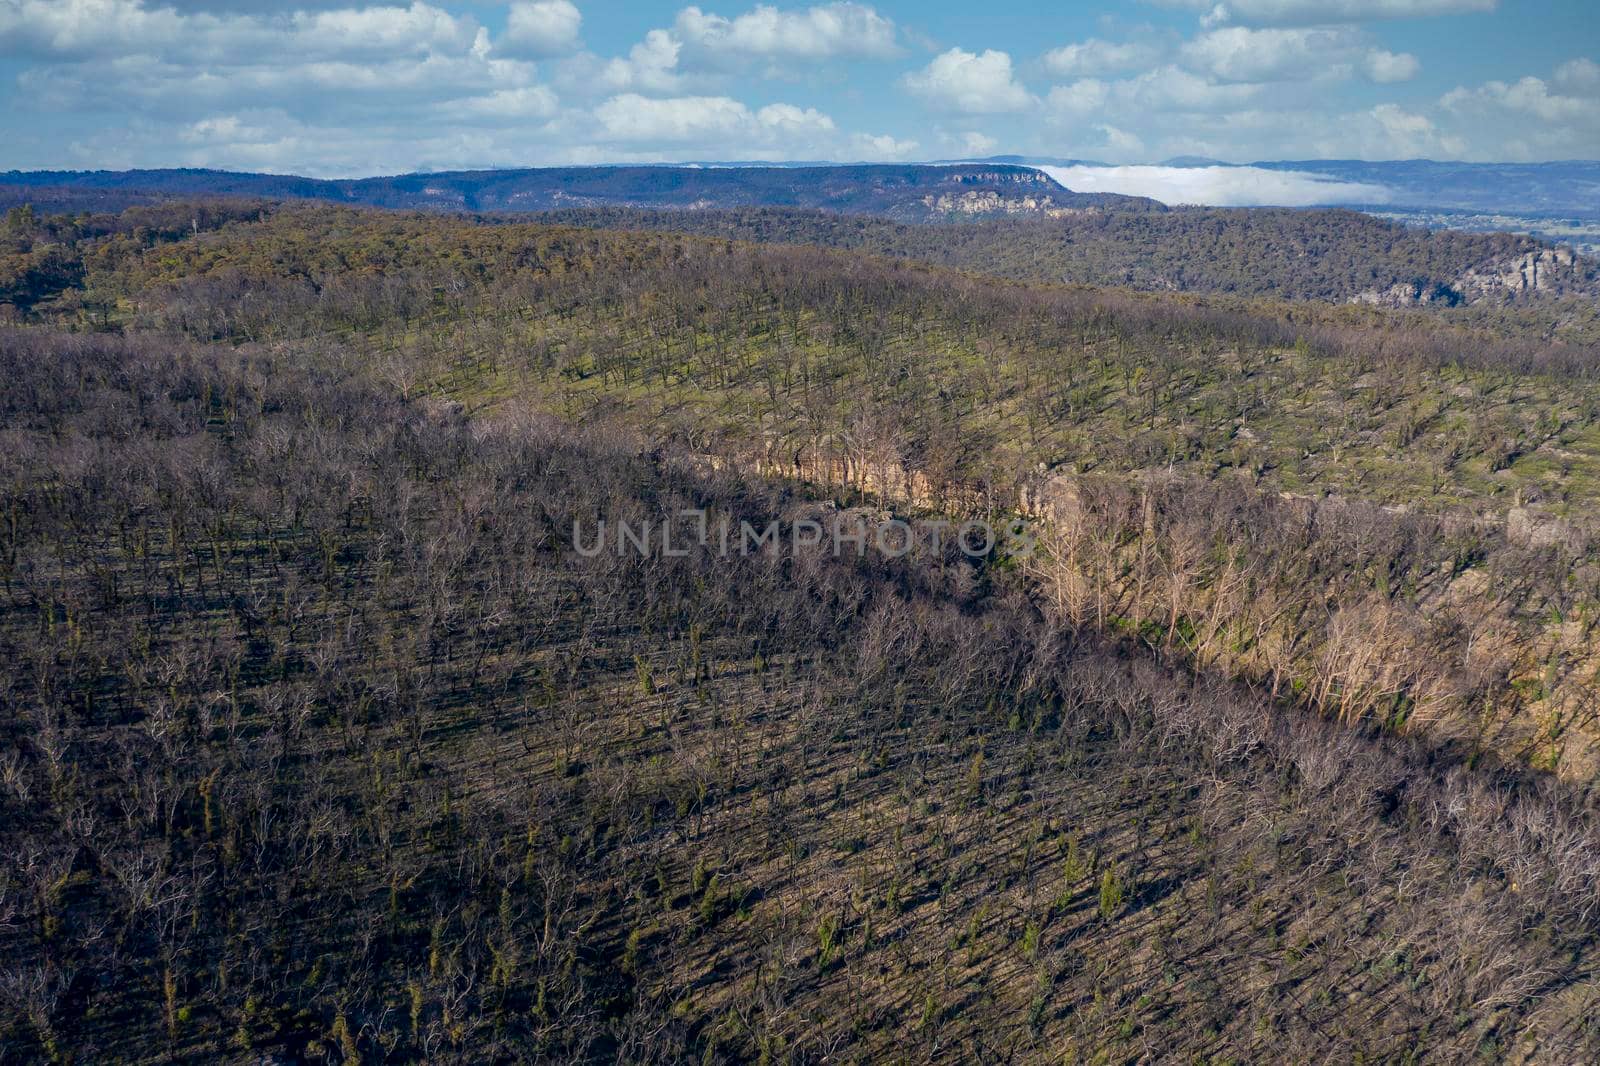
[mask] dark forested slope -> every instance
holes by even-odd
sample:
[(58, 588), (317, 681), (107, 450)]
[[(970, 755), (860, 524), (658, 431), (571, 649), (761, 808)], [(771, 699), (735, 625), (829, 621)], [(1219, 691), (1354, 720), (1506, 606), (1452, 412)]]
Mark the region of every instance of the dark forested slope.
[(780, 486), (695, 472), (694, 460), (508, 409), (481, 418), (385, 384), (331, 338), (294, 347), (0, 330), (4, 578), (0, 595), (0, 1040), (7, 1062), (815, 1062), (849, 1057), (947, 1062), (1171, 1059), (1591, 1061), (1600, 1051), (1594, 1007), (1598, 843), (1582, 809), (1554, 786), (1521, 786), (1306, 718), (1073, 627), (1003, 569), (980, 568), (956, 552), (895, 562), (818, 552), (637, 557), (572, 551), (572, 523), (697, 508), (758, 524), (826, 509)]

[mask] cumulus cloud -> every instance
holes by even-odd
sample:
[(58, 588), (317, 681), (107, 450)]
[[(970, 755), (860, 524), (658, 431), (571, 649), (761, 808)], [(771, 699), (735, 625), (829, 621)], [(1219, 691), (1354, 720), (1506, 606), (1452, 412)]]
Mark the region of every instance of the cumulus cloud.
[(1325, 66), (1327, 55), (1347, 52), (1350, 46), (1350, 31), (1339, 29), (1252, 29), (1241, 27), (1229, 27), (1204, 33), (1181, 47), (1180, 56), (1187, 66), (1229, 81), (1272, 81), (1308, 77)]
[(1360, 154), (1367, 158), (1381, 158), (1458, 157), (1465, 153), (1467, 145), (1464, 139), (1441, 131), (1431, 118), (1391, 103), (1376, 105), (1364, 115), (1348, 116), (1341, 124), (1356, 140)]
[(1592, 96), (1567, 95), (1552, 91), (1548, 83), (1538, 77), (1526, 76), (1513, 83), (1492, 81), (1474, 89), (1458, 88), (1446, 94), (1440, 102), (1446, 109), (1465, 115), (1498, 112), (1535, 118), (1552, 123), (1578, 123), (1589, 125), (1600, 119), (1600, 101)]
[(918, 141), (908, 139), (900, 139), (888, 134), (878, 135), (854, 134), (847, 143), (850, 147), (849, 157), (862, 160), (876, 161), (887, 160), (902, 160), (914, 157), (919, 147)]
[(1494, 80), (1473, 88), (1459, 87), (1443, 95), (1439, 106), (1458, 127), (1485, 141), (1493, 139), (1499, 144), (1501, 157), (1518, 159), (1571, 158), (1592, 154), (1600, 136), (1600, 80), (1591, 61), (1582, 58), (1559, 66), (1549, 81), (1531, 74), (1513, 82)]
[(671, 26), (651, 29), (626, 55), (605, 59), (586, 52), (556, 63), (555, 79), (569, 95), (581, 98), (627, 91), (683, 95), (712, 95), (726, 90), (729, 75), (756, 69), (764, 76), (790, 76), (813, 64), (836, 59), (886, 58), (899, 54), (894, 24), (866, 5), (843, 1), (789, 12), (763, 5), (731, 19), (693, 6), (682, 9)]
[(1144, 142), (1138, 135), (1107, 124), (1098, 124), (1094, 127), (1105, 136), (1105, 148), (1110, 154), (1124, 157), (1141, 155), (1145, 150)]
[(994, 114), (1023, 111), (1035, 105), (1034, 97), (1014, 78), (1011, 58), (1005, 51), (987, 50), (980, 54), (966, 51), (957, 47), (940, 54), (923, 69), (904, 76), (903, 83), (907, 89), (938, 109), (969, 115)]
[(1226, 81), (1265, 82), (1349, 77), (1358, 67), (1372, 80), (1380, 82), (1404, 81), (1415, 75), (1420, 65), (1416, 57), (1372, 47), (1366, 34), (1349, 27), (1284, 28), (1249, 28), (1236, 26), (1205, 32), (1181, 47), (1180, 56), (1186, 66)]
[[(164, 0), (159, 6), (170, 7), (185, 13), (201, 12), (224, 13), (272, 14), (283, 12), (285, 5), (277, 0)], [(297, 10), (309, 10), (347, 8), (351, 6), (351, 0), (294, 0), (293, 8)]]
[(1269, 170), (1255, 167), (1075, 166), (1070, 167), (1040, 166), (1043, 171), (1068, 188), (1080, 192), (1107, 192), (1150, 197), (1168, 204), (1197, 204), (1217, 206), (1309, 206), (1346, 203), (1380, 203), (1388, 201), (1391, 192), (1381, 185), (1332, 181), (1311, 173)]
[(45, 109), (69, 110), (107, 107), (122, 113), (138, 109), (184, 116), (202, 108), (290, 109), (314, 103), (324, 114), (366, 108), (363, 96), (388, 93), (390, 106), (533, 84), (533, 65), (493, 55), (488, 32), (469, 16), (457, 16), (425, 3), (292, 13), (277, 17), (181, 13), (171, 8), (151, 9), (134, 0), (13, 0), (0, 6), (0, 47), (42, 58), (19, 74), (16, 85)]
[(1063, 77), (1089, 77), (1120, 73), (1150, 66), (1159, 60), (1162, 51), (1154, 45), (1138, 42), (1115, 43), (1092, 38), (1081, 42), (1069, 44), (1049, 51), (1043, 57), (1042, 63), (1050, 73)]
[[(1088, 37), (1048, 49), (1025, 69), (1051, 75), (1055, 85), (1035, 97), (1007, 52), (935, 45), (859, 0), (743, 0), (718, 12), (684, 4), (619, 54), (585, 51), (583, 0), (509, 0), (487, 27), (477, 17), (493, 5), (474, 0), (0, 0), (0, 49), (13, 66), (5, 85), (11, 165), (216, 165), (338, 173), (417, 167), (706, 158), (908, 158), (923, 150), (903, 129), (846, 130), (804, 99), (753, 101), (746, 92), (760, 77), (813, 87), (824, 64), (889, 60), (907, 44), (928, 49), (898, 84), (941, 116), (928, 134), (939, 154), (983, 155), (1035, 135), (1017, 115), (1038, 116), (1078, 154), (1128, 161), (1184, 154), (1232, 159), (1333, 157), (1560, 158), (1595, 155), (1600, 142), (1600, 68), (1593, 54), (1499, 80), (1470, 83), (1434, 99), (1352, 100), (1330, 84), (1348, 78), (1393, 85), (1418, 75), (1418, 57), (1387, 48), (1356, 20), (1486, 11), (1491, 0), (1161, 0), (1204, 16), (1188, 41), (1140, 30), (1125, 41)], [(878, 87), (867, 82), (827, 87), (849, 99)]]
[(1226, 0), (1222, 4), (1211, 0), (1160, 0), (1168, 6), (1185, 7), (1204, 12), (1206, 24), (1216, 25), (1231, 21), (1267, 24), (1324, 24), (1493, 12), (1499, 0)]
[(647, 143), (717, 141), (747, 137), (765, 141), (775, 134), (816, 133), (834, 130), (832, 119), (820, 112), (786, 104), (773, 104), (752, 112), (744, 103), (729, 97), (692, 96), (669, 98), (649, 98), (634, 94), (623, 94), (608, 100), (594, 110), (604, 136), (610, 140)]
[(582, 22), (581, 11), (569, 0), (516, 0), (509, 8), (506, 30), (498, 43), (507, 53), (535, 57), (549, 57), (568, 53), (576, 47)]
[(1600, 92), (1600, 65), (1587, 58), (1578, 58), (1561, 64), (1555, 72), (1554, 79), (1558, 85), (1569, 91), (1579, 94)]
[(264, 62), (275, 58), (293, 62), (316, 58), (417, 55), (465, 50), (486, 40), (474, 18), (456, 15), (418, 0), (409, 6), (374, 6), (326, 11), (299, 11), (273, 18), (237, 14), (183, 13), (169, 7), (148, 7), (137, 0), (10, 0), (0, 6), (0, 48), (25, 55), (80, 59), (140, 55), (158, 57), (174, 63), (223, 65)]
[(278, 109), (255, 109), (216, 115), (174, 127), (158, 127), (139, 117), (92, 143), (74, 142), (61, 162), (96, 167), (151, 165), (146, 146), (158, 133), (168, 154), (157, 165), (219, 167), (256, 171), (305, 173), (334, 177), (422, 169), (457, 168), (490, 159), (495, 150), (504, 150), (504, 137), (494, 131), (455, 124), (434, 127), (412, 126), (402, 130), (389, 123), (336, 127), (307, 123)]
[(1395, 53), (1380, 49), (1373, 49), (1366, 54), (1364, 61), (1364, 68), (1366, 75), (1371, 81), (1382, 84), (1395, 83), (1410, 80), (1418, 74), (1421, 65), (1417, 57), (1408, 53)]
[(1091, 79), (1053, 88), (1046, 99), (1049, 109), (1059, 118), (1085, 117), (1101, 111), (1144, 117), (1171, 112), (1232, 111), (1248, 105), (1262, 90), (1259, 84), (1220, 84), (1170, 64), (1131, 78), (1108, 82)]
[[(915, 142), (880, 133), (840, 132), (827, 114), (798, 102), (754, 106), (719, 91), (700, 91), (701, 78), (684, 70), (685, 52), (715, 50), (800, 59), (833, 54), (889, 54), (893, 26), (864, 6), (844, 2), (787, 14), (763, 7), (729, 20), (686, 9), (694, 41), (688, 45), (670, 29), (652, 30), (624, 56), (603, 57), (577, 52), (583, 15), (570, 0), (515, 0), (498, 38), (449, 0), (340, 6), (303, 5), (293, 12), (257, 12), (251, 3), (230, 3), (227, 12), (151, 6), (152, 0), (0, 0), (0, 46), (24, 63), (12, 87), (34, 114), (115, 112), (118, 124), (78, 141), (81, 158), (98, 167), (126, 163), (226, 166), (332, 174), (418, 167), (654, 159), (664, 155), (899, 158), (916, 149)], [(542, 78), (532, 58), (551, 58), (562, 93)], [(48, 161), (64, 162), (56, 145)]]
[(999, 142), (993, 137), (978, 131), (967, 131), (960, 135), (964, 153), (969, 156), (985, 156), (993, 153)]
[(692, 5), (679, 13), (673, 27), (676, 37), (693, 48), (715, 56), (743, 58), (775, 58), (817, 60), (845, 57), (889, 58), (899, 54), (894, 24), (870, 7), (844, 1), (789, 12), (763, 5), (734, 18), (708, 13)]
[(1065, 85), (1052, 87), (1046, 98), (1047, 109), (1056, 115), (1068, 118), (1081, 117), (1105, 109), (1111, 97), (1111, 85), (1099, 79), (1087, 78)]
[(521, 88), (496, 90), (488, 94), (440, 102), (436, 110), (443, 117), (459, 121), (496, 123), (512, 120), (545, 119), (554, 117), (559, 109), (559, 101), (555, 93), (546, 86), (536, 85)]
[(679, 41), (666, 31), (657, 29), (648, 32), (644, 40), (632, 47), (627, 57), (618, 57), (604, 63), (596, 78), (593, 71), (580, 72), (577, 77), (610, 92), (633, 89), (655, 92), (673, 92), (681, 89), (682, 77), (678, 70), (679, 57), (682, 47)]

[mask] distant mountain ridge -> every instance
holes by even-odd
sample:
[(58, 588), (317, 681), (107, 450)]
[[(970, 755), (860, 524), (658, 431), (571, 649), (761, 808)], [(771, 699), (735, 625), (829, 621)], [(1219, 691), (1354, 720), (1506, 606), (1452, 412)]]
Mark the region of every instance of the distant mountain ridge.
[[(1279, 160), (1233, 163), (1195, 156), (1180, 156), (1150, 165), (1167, 168), (1245, 168), (1305, 174), (1352, 185), (1383, 186), (1391, 195), (1381, 206), (1387, 210), (1406, 208), (1426, 211), (1574, 217), (1600, 219), (1600, 161), (1578, 160), (1532, 163), (1494, 163), (1418, 160)], [(1007, 155), (990, 157), (982, 162), (1043, 166), (1113, 167), (1105, 162), (1048, 157)], [(1379, 205), (1354, 201), (1323, 205), (1365, 208)]]
[(1476, 163), (1417, 160), (1373, 162), (1354, 160), (1263, 161), (1249, 165), (1270, 170), (1307, 172), (1356, 183), (1385, 185), (1394, 193), (1393, 205), (1459, 211), (1567, 215), (1600, 218), (1600, 161), (1579, 160), (1538, 163)]
[(1077, 194), (1032, 167), (995, 163), (945, 165), (920, 164), (783, 167), (625, 166), (443, 172), (342, 180), (197, 169), (109, 171), (12, 171), (0, 175), (5, 200), (16, 202), (37, 192), (37, 198), (66, 204), (81, 196), (104, 210), (110, 193), (121, 192), (132, 202), (198, 196), (312, 199), (388, 208), (484, 212), (517, 212), (586, 207), (695, 208), (739, 208), (756, 206), (819, 209), (848, 214), (869, 214), (901, 221), (924, 221), (953, 216), (999, 214), (1049, 214), (1115, 206), (1160, 209), (1153, 201), (1110, 194)]

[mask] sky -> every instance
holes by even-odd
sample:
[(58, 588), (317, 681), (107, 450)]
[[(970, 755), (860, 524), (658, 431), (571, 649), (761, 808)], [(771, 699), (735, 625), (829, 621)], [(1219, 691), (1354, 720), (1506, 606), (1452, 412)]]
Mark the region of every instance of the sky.
[(910, 161), (1012, 154), (1140, 165), (1191, 155), (1229, 162), (1327, 158), (1522, 161), (1600, 158), (1600, 11), (1595, 0), (1140, 0), (1099, 3), (908, 0), (803, 4), (702, 0), (702, 4), (568, 0), (259, 3), (253, 0), (0, 0), (0, 170), (195, 166), (338, 177), (426, 170), (623, 162), (798, 160)]

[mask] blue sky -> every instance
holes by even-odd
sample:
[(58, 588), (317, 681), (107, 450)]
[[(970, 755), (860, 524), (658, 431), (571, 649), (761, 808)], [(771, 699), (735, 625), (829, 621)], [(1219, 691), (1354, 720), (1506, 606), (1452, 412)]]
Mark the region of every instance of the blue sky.
[(1, 169), (202, 166), (340, 176), (444, 168), (605, 162), (756, 159), (915, 160), (1011, 153), (1137, 163), (1195, 154), (1230, 161), (1295, 158), (1531, 160), (1600, 158), (1600, 16), (1591, 0), (1136, 0), (1125, 3), (953, 3), (936, 0), (771, 5), (709, 0), (695, 5), (581, 0), (260, 3), (249, 0), (0, 0)]

